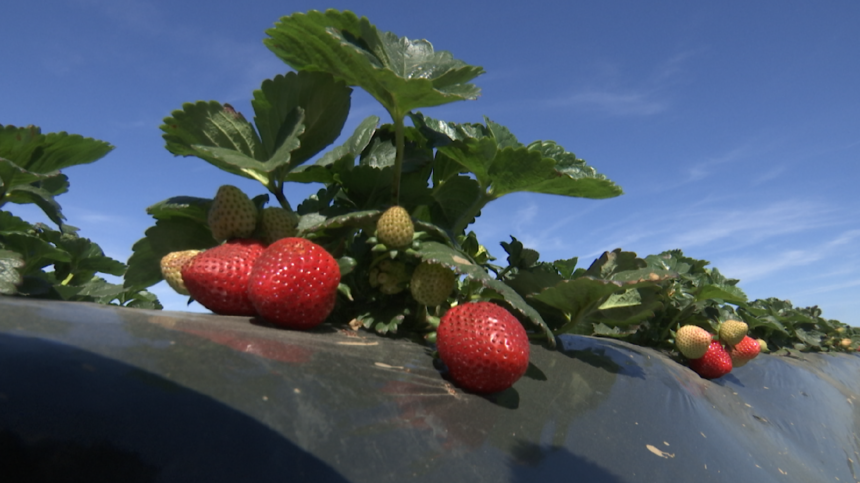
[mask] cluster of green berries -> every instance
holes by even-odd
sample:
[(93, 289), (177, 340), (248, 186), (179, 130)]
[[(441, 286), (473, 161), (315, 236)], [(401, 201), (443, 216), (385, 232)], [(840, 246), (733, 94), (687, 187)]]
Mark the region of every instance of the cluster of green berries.
[(230, 185), (224, 185), (218, 189), (208, 214), (208, 224), (214, 239), (219, 242), (237, 238), (256, 238), (268, 245), (279, 239), (296, 236), (298, 221), (297, 214), (279, 207), (268, 207), (258, 211), (252, 200), (237, 187)]
[[(454, 271), (442, 265), (424, 261), (415, 266), (410, 277), (408, 273), (409, 268), (406, 263), (396, 260), (383, 260), (370, 269), (370, 285), (385, 294), (395, 294), (405, 289), (407, 280), (412, 297), (421, 304), (430, 307), (442, 305), (448, 298), (455, 287), (457, 278)], [(381, 250), (387, 251), (395, 256), (402, 250), (415, 246), (415, 226), (407, 210), (400, 206), (393, 206), (382, 213), (377, 222), (375, 240), (380, 243)]]

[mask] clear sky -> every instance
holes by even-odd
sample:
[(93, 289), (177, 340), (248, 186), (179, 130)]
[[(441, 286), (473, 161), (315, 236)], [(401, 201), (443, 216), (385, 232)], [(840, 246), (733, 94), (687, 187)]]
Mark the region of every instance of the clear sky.
[[(220, 184), (236, 184), (252, 196), (264, 193), (260, 184), (223, 173), (198, 158), (176, 158), (165, 150), (159, 127), (161, 120), (186, 102), (213, 100), (230, 103), (250, 119), (252, 91), (264, 80), (289, 69), (262, 44), (266, 30), (281, 16), (312, 9), (348, 9), (401, 36), (423, 39), (488, 72), (474, 80), (483, 90), (480, 99), (424, 110), (431, 117), (459, 122), (482, 122), (484, 115), (508, 128), (522, 141), (555, 140), (624, 188), (624, 196), (599, 201), (534, 194), (513, 194), (489, 204), (473, 228), (494, 256), (505, 256), (498, 243), (513, 235), (549, 260), (578, 256), (585, 267), (601, 253), (618, 247), (646, 255), (680, 247), (690, 257), (707, 259), (729, 277), (737, 278), (750, 299), (776, 296), (800, 306), (819, 305), (825, 317), (860, 326), (860, 85), (860, 3), (854, 0), (808, 1), (709, 2), (620, 0), (603, 2), (531, 1), (297, 1), (36, 0), (6, 3), (2, 13), (3, 62), (0, 66), (0, 125), (39, 125), (44, 132), (65, 131), (110, 142), (117, 148), (96, 164), (68, 168), (71, 190), (58, 198), (69, 221), (113, 257), (125, 261), (151, 221), (144, 208), (175, 195), (212, 197)], [(368, 95), (356, 90), (345, 134), (370, 113), (388, 118)], [(152, 288), (169, 310), (204, 310), (195, 304), (189, 307), (163, 283)], [(320, 186), (293, 185), (287, 194), (293, 206)], [(12, 212), (32, 222), (42, 220), (35, 209), (12, 205)]]

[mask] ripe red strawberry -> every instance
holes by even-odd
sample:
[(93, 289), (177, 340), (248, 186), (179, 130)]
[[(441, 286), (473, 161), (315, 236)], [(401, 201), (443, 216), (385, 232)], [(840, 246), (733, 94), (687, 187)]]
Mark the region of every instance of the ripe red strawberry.
[(689, 361), (689, 366), (702, 377), (708, 379), (714, 379), (728, 374), (732, 369), (732, 360), (729, 353), (720, 341), (713, 341), (704, 356), (698, 359), (693, 359)]
[(741, 367), (754, 358), (761, 352), (761, 347), (758, 341), (746, 335), (741, 341), (730, 349), (729, 352), (732, 362), (733, 367)]
[(478, 393), (492, 393), (507, 389), (525, 373), (529, 362), (529, 342), (525, 330), (519, 321), (504, 308), (489, 302), (470, 302), (453, 307), (442, 317), (437, 332), (437, 346), (440, 358), (448, 366), (450, 378), (458, 385), (464, 389)]
[(247, 286), (252, 267), (256, 258), (263, 252), (264, 246), (260, 241), (248, 239), (234, 239), (221, 245), (209, 249), (197, 255), (181, 271), (182, 279), (191, 297), (206, 308), (217, 314), (252, 316), (257, 314), (248, 297)]
[(248, 292), (251, 301), (257, 312), (261, 317), (274, 324), (295, 329), (309, 329), (323, 322), (333, 310), (340, 281), (340, 272), (338, 263), (323, 247), (306, 239), (291, 237), (278, 240), (271, 244), (257, 259), (250, 277)]

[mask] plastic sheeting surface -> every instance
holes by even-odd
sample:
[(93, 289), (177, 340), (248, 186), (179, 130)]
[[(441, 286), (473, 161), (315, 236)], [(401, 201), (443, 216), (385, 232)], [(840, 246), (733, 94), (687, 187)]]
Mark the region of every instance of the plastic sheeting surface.
[(383, 482), (420, 481), (520, 482), (535, 481), (630, 482), (852, 482), (860, 477), (860, 356), (807, 354), (796, 358), (763, 355), (725, 377), (710, 382), (654, 351), (606, 339), (562, 336), (558, 352), (533, 345), (530, 372), (511, 389), (488, 398), (467, 394), (446, 382), (434, 367), (427, 349), (413, 343), (327, 327), (306, 333), (272, 329), (245, 318), (126, 309), (78, 303), (49, 302), (0, 297), (0, 481), (322, 481)]

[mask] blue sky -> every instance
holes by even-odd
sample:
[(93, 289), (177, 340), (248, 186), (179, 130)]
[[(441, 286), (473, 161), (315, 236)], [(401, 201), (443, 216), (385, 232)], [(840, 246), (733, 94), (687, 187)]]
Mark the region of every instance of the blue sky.
[[(856, 196), (860, 167), (860, 1), (803, 2), (790, 0), (750, 2), (622, 1), (603, 2), (315, 1), (193, 2), (152, 0), (40, 0), (4, 5), (4, 61), (0, 71), (0, 125), (39, 125), (44, 132), (65, 131), (111, 142), (117, 149), (95, 164), (70, 168), (71, 191), (58, 198), (69, 221), (116, 259), (126, 261), (134, 243), (152, 223), (144, 208), (174, 195), (212, 197), (220, 184), (235, 184), (251, 195), (264, 193), (258, 183), (223, 173), (197, 158), (176, 158), (164, 149), (158, 125), (185, 102), (208, 100), (228, 102), (251, 118), (250, 97), (262, 81), (289, 69), (263, 46), (264, 32), (281, 16), (312, 9), (348, 9), (369, 18), (378, 28), (411, 38), (422, 38), (487, 72), (474, 81), (483, 89), (480, 99), (424, 110), (428, 116), (458, 122), (481, 122), (484, 115), (509, 128), (522, 142), (552, 139), (584, 159), (625, 189), (622, 197), (599, 201), (534, 194), (512, 194), (489, 204), (473, 228), (494, 256), (505, 255), (498, 243), (515, 236), (549, 260), (578, 256), (585, 267), (604, 251), (619, 247), (645, 255), (679, 247), (689, 256), (709, 260), (727, 276), (737, 278), (750, 298), (779, 297), (800, 306), (819, 305), (825, 317), (860, 326), (860, 202)], [(357, 89), (345, 134), (370, 113), (387, 117), (370, 97)], [(152, 288), (169, 310), (202, 310), (198, 305), (188, 307), (162, 283)], [(287, 194), (294, 206), (320, 186), (291, 185)], [(12, 212), (30, 221), (43, 220), (35, 209), (13, 205)]]

